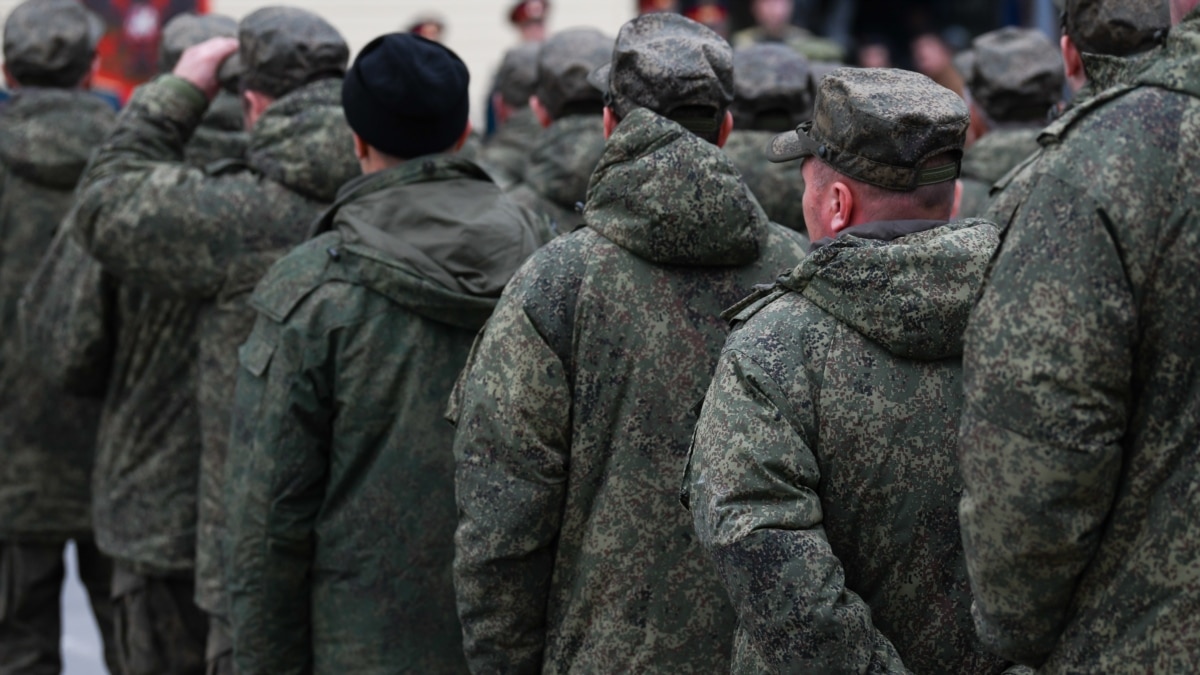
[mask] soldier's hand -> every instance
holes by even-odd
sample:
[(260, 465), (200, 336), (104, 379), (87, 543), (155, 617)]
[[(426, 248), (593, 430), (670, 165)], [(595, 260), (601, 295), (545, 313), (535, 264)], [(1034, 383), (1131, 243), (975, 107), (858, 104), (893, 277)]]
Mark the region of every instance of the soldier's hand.
[(189, 82), (198, 88), (211, 100), (219, 91), (218, 69), (223, 61), (238, 50), (238, 39), (224, 37), (217, 37), (185, 49), (172, 74)]

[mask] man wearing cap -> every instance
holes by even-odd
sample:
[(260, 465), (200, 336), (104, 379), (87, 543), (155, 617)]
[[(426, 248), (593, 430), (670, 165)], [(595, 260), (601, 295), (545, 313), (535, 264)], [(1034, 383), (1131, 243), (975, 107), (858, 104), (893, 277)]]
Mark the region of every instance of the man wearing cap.
[(15, 95), (0, 110), (0, 674), (60, 672), (60, 598), (64, 577), (64, 546), (74, 539), (79, 572), (88, 592), (110, 667), (115, 669), (110, 592), (111, 564), (96, 548), (90, 514), (90, 482), (101, 403), (98, 397), (71, 396), (37, 369), (20, 344), (17, 322), (18, 298), (71, 204), (71, 195), (92, 151), (105, 139), (115, 121), (110, 107), (88, 91), (96, 52), (97, 18), (73, 0), (34, 0), (21, 3), (9, 14), (4, 27), (4, 75)]
[(498, 127), (478, 154), (478, 161), (494, 178), (501, 187), (510, 188), (522, 182), (529, 155), (542, 128), (529, 103), (537, 85), (539, 44), (525, 44), (509, 50), (506, 54), (496, 77), (495, 88), (491, 102), (495, 111)]
[(644, 14), (621, 28), (610, 62), (590, 78), (606, 92), (605, 127), (608, 143), (589, 185), (583, 227), (543, 248), (524, 266), (502, 298), (451, 401), (449, 416), (456, 424), (455, 450), (459, 523), (456, 539), (455, 580), (468, 660), (474, 672), (717, 672), (728, 669), (734, 616), (713, 572), (701, 556), (677, 496), (693, 419), (692, 409), (702, 396), (726, 330), (719, 313), (758, 284), (769, 280), (803, 256), (802, 244), (785, 228), (771, 224), (719, 147), (729, 134), (733, 83), (732, 54), (728, 44), (709, 29), (674, 13)]
[(834, 41), (814, 35), (809, 31), (792, 23), (795, 6), (794, 0), (751, 0), (750, 9), (756, 25), (735, 33), (731, 42), (736, 48), (763, 43), (782, 43), (813, 61), (841, 63), (845, 56), (843, 48)]
[(259, 315), (253, 333), (241, 349), (230, 463), (231, 554), (229, 563), (238, 666), (242, 674), (465, 672), (451, 573), (455, 514), (451, 430), (439, 416), (474, 341), (516, 268), (543, 242), (544, 225), (511, 202), (478, 166), (455, 155), (468, 133), (469, 74), (463, 62), (447, 48), (407, 33), (381, 36), (363, 49), (344, 81), (342, 99), (364, 175), (344, 186), (335, 203), (316, 224), (316, 236), (275, 264), (250, 300)]
[(1194, 140), (1200, 132), (1200, 1), (1171, 0), (1173, 27), (1165, 45), (1127, 85), (1111, 88), (1072, 108), (1042, 134), (1042, 157), (1030, 168), (1026, 196), (1004, 215), (1005, 236), (965, 335), (964, 365), (967, 400), (960, 432), (961, 469), (965, 485), (960, 514), (975, 601), (975, 627), (988, 648), (1047, 673), (1118, 672), (1191, 672), (1200, 660), (1200, 527), (1195, 516), (1200, 509), (1200, 321), (1194, 309), (1200, 302), (1196, 271), (1200, 266), (1200, 161)]
[(613, 39), (594, 29), (583, 28), (560, 31), (544, 43), (538, 55), (536, 87), (530, 105), (545, 130), (536, 137), (524, 169), (524, 181), (510, 191), (509, 196), (517, 203), (544, 215), (551, 220), (557, 234), (571, 232), (582, 223), (582, 215), (576, 207), (585, 201), (589, 180), (605, 146), (602, 112), (604, 106), (602, 94), (588, 82), (588, 76), (612, 57)]
[(1008, 27), (985, 34), (975, 40), (964, 72), (974, 127), (981, 133), (964, 155), (961, 181), (963, 186), (959, 216), (978, 217), (985, 208), (991, 185), (1039, 149), (1037, 138), (1048, 119), (1052, 106), (1060, 100), (1064, 83), (1062, 58), (1055, 46), (1039, 30)]
[(802, 203), (797, 197), (805, 190), (799, 163), (776, 163), (768, 161), (764, 151), (775, 134), (795, 128), (812, 117), (812, 77), (808, 60), (790, 48), (776, 44), (759, 44), (734, 49), (735, 98), (731, 108), (735, 127), (723, 149), (738, 169), (747, 185), (771, 220), (794, 230), (807, 240)]
[(735, 605), (739, 620), (734, 669), (739, 672), (833, 672), (1000, 673), (1005, 662), (984, 652), (975, 639), (970, 618), (970, 591), (957, 525), (956, 423), (962, 402), (961, 339), (975, 293), (998, 240), (995, 226), (982, 221), (947, 222), (954, 203), (956, 177), (969, 118), (964, 101), (923, 75), (892, 69), (839, 69), (823, 79), (817, 93), (813, 121), (775, 138), (768, 153), (773, 161), (803, 161), (805, 219), (815, 250), (796, 267), (728, 312), (736, 327), (722, 352), (695, 431), (691, 464), (686, 480), (696, 531)]
[[(340, 82), (349, 51), (337, 30), (315, 15), (299, 9), (277, 7), (258, 10), (241, 21), (238, 40), (219, 38), (185, 50), (174, 71), (137, 90), (113, 135), (96, 156), (81, 186), (72, 225), (75, 237), (121, 284), (158, 297), (186, 300), (186, 311), (196, 314), (194, 332), (199, 342), (187, 367), (194, 372), (203, 455), (166, 453), (146, 462), (170, 476), (138, 476), (122, 469), (127, 459), (114, 457), (110, 509), (122, 528), (133, 529), (139, 517), (157, 524), (128, 533), (130, 546), (114, 544), (119, 573), (132, 575), (131, 588), (138, 579), (189, 574), (196, 561), (196, 601), (214, 618), (209, 660), (218, 671), (228, 669), (230, 647), (224, 626), (227, 601), (219, 570), (225, 516), (222, 489), (225, 451), (229, 435), (229, 403), (234, 391), (237, 347), (251, 331), (254, 314), (248, 304), (249, 293), (273, 261), (306, 237), (307, 226), (333, 199), (339, 186), (359, 173), (339, 102)], [(246, 158), (199, 168), (185, 163), (186, 145), (219, 89), (217, 67), (232, 51), (237, 51), (246, 128), (251, 131)], [(157, 489), (173, 491), (156, 502), (129, 500), (123, 493), (152, 479)], [(185, 536), (166, 558), (153, 542)], [(195, 470), (200, 469), (198, 506)], [(143, 515), (138, 509), (152, 507), (156, 513)]]

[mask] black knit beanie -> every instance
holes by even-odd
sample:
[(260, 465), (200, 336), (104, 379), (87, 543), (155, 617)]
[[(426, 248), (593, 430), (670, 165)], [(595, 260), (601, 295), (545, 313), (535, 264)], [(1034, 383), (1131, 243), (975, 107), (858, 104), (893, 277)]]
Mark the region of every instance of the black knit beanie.
[(455, 53), (439, 44), (410, 33), (393, 33), (375, 39), (361, 51), (344, 79), (342, 101), (346, 118), (352, 130), (367, 144), (394, 157), (407, 159), (447, 151), (464, 132), (469, 114), (469, 73), (465, 64)]

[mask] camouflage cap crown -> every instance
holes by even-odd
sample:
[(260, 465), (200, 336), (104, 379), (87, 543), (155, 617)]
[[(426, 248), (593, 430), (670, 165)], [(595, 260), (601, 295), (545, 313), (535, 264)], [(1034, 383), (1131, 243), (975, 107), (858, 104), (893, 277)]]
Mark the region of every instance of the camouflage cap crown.
[(537, 60), (540, 48), (537, 44), (525, 43), (506, 52), (496, 77), (496, 90), (508, 105), (514, 107), (526, 107), (530, 98), (535, 92), (538, 79), (538, 69)]
[(614, 43), (612, 38), (595, 29), (579, 28), (562, 31), (554, 35), (542, 45), (537, 61), (537, 77), (536, 96), (554, 119), (560, 117), (568, 105), (594, 103), (596, 112), (600, 111), (604, 97), (587, 81), (592, 72), (608, 62), (611, 57)]
[(734, 116), (736, 128), (781, 131), (792, 128), (811, 118), (813, 97), (811, 68), (807, 59), (793, 49), (781, 44), (757, 44), (735, 50), (733, 58), (734, 68), (735, 98), (730, 109)]
[(344, 76), (349, 60), (349, 49), (344, 39), (333, 26), (314, 13), (294, 7), (266, 7), (244, 17), (238, 27), (239, 51), (222, 66), (221, 77), (223, 81), (229, 77), (230, 71), (240, 73), (241, 87), (258, 91), (274, 97), (280, 97), (306, 84), (323, 78)]
[(50, 86), (67, 87), (76, 85), (85, 77), (91, 66), (99, 40), (104, 29), (101, 19), (85, 8), (76, 0), (25, 0), (9, 14), (4, 27), (3, 50), (5, 64), (18, 83), (29, 86)]
[(172, 71), (186, 49), (216, 37), (237, 37), (238, 24), (232, 17), (216, 14), (199, 15), (184, 13), (173, 17), (162, 29), (159, 56), (159, 71), (164, 72)]
[(1050, 107), (1060, 99), (1065, 79), (1062, 57), (1056, 46), (1038, 30), (1009, 27), (979, 36), (973, 43), (974, 57), (963, 74), (971, 94), (987, 114), (996, 122), (1027, 122), (1044, 120)]
[[(911, 191), (921, 186), (953, 180), (958, 177), (969, 117), (965, 103), (957, 95), (923, 75), (903, 70), (842, 68), (824, 77), (817, 92), (813, 121), (775, 137), (768, 149), (768, 158), (775, 163), (811, 156), (817, 157), (840, 173), (856, 180), (890, 190)], [(948, 153), (959, 158), (953, 163), (930, 167), (925, 166), (926, 161)]]
[(1159, 44), (1170, 27), (1170, 10), (1168, 0), (1059, 0), (1059, 5), (1064, 15), (1064, 25), (1067, 34), (1078, 49), (1084, 52), (1112, 56), (1128, 56), (1148, 50)]
[[(726, 110), (733, 101), (733, 64), (732, 49), (726, 41), (710, 29), (680, 15), (669, 13), (654, 13), (641, 16), (626, 23), (618, 35), (610, 63), (593, 72), (588, 81), (606, 94), (606, 102), (619, 117), (624, 117), (635, 108), (642, 107), (667, 117), (680, 108), (708, 108), (718, 111)], [(694, 133), (713, 132), (720, 122), (715, 117), (710, 126), (706, 120), (685, 120)]]

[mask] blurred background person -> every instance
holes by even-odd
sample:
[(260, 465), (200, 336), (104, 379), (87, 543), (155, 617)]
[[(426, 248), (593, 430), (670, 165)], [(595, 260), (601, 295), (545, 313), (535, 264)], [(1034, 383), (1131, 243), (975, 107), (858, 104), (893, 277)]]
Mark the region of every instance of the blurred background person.
[(496, 128), (477, 155), (478, 162), (505, 190), (524, 180), (525, 165), (536, 138), (542, 128), (529, 104), (537, 83), (537, 61), (540, 45), (536, 43), (525, 43), (508, 51), (505, 55), (498, 73), (490, 103), (494, 111)]
[(916, 70), (962, 97), (964, 93), (963, 79), (954, 65), (955, 52), (943, 37), (936, 32), (928, 31), (919, 35), (912, 41), (911, 46), (913, 63)]
[(813, 61), (840, 62), (844, 59), (844, 50), (840, 45), (830, 40), (818, 37), (805, 28), (794, 25), (793, 18), (795, 7), (793, 0), (751, 0), (751, 10), (755, 23), (753, 27), (740, 31), (733, 36), (732, 43), (736, 48), (758, 43), (773, 42), (785, 44)]
[(441, 15), (434, 13), (423, 13), (414, 18), (412, 22), (409, 26), (407, 32), (418, 35), (432, 41), (441, 43), (444, 38), (446, 30), (446, 24), (444, 19)]
[(513, 7), (509, 14), (509, 22), (518, 30), (521, 42), (530, 42), (537, 43), (546, 40), (546, 22), (549, 9), (549, 2), (545, 0), (522, 0)]
[(638, 16), (646, 14), (660, 12), (668, 12), (679, 13), (679, 4), (678, 0), (638, 0), (637, 7)]
[(860, 42), (856, 50), (856, 62), (859, 67), (868, 68), (892, 68), (893, 64), (891, 50), (886, 41), (881, 36), (873, 35), (867, 37)]
[(730, 36), (729, 13), (725, 5), (717, 0), (700, 0), (684, 12), (684, 16), (709, 28), (722, 37), (728, 40)]

